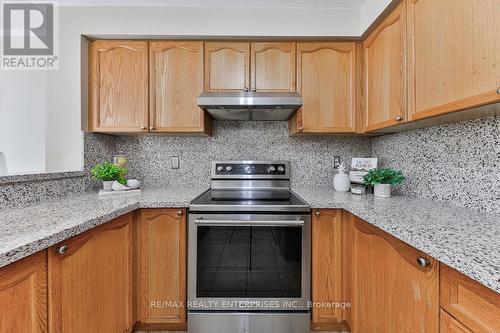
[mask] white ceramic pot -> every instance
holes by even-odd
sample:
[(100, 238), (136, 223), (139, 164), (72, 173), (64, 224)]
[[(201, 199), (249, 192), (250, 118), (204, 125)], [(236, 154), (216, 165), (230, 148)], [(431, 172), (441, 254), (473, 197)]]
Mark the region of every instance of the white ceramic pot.
[(374, 187), (374, 196), (383, 198), (387, 198), (391, 197), (391, 185), (389, 184), (375, 184)]
[(343, 192), (348, 192), (350, 189), (350, 179), (348, 175), (344, 173), (339, 173), (334, 176), (334, 188), (336, 191)]
[(126, 185), (131, 189), (138, 189), (140, 186), (140, 181), (136, 179), (128, 179)]
[(114, 181), (104, 181), (102, 182), (103, 184), (103, 190), (106, 191), (113, 191), (112, 186)]

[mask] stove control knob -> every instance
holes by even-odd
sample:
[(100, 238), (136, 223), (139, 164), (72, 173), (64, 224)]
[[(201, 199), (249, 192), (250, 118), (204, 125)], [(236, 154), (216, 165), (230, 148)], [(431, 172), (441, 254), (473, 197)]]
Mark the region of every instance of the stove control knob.
[(244, 170), (245, 170), (245, 173), (249, 174), (253, 172), (251, 171), (253, 171), (251, 166), (246, 166)]
[(227, 167), (226, 165), (226, 171), (229, 172), (232, 170), (232, 166), (228, 165)]
[(277, 169), (279, 173), (280, 172), (281, 173), (282, 171), (283, 173), (285, 169), (283, 165), (279, 165)]
[(218, 165), (216, 169), (218, 170), (216, 171), (220, 171), (219, 172), (223, 170), (223, 166), (219, 165)]
[(268, 173), (272, 173), (275, 172), (276, 169), (275, 166), (271, 165), (267, 168)]

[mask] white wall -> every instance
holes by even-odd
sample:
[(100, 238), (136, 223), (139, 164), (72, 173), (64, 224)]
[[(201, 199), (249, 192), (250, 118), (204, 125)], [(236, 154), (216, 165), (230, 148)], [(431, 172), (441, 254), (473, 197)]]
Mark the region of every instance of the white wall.
[(368, 0), (364, 5), (361, 10), (360, 27), (360, 34), (361, 36), (375, 20), (387, 7), (393, 0)]

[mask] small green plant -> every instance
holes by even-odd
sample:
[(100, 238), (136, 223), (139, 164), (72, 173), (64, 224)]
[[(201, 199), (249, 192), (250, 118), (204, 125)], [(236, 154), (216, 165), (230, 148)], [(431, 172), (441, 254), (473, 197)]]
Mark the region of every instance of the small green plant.
[(126, 175), (128, 171), (126, 168), (120, 167), (116, 165), (109, 162), (103, 162), (105, 163), (98, 164), (91, 169), (91, 172), (94, 178), (103, 181), (117, 181), (124, 185), (126, 184), (126, 180), (124, 176)]
[(368, 172), (363, 178), (363, 180), (366, 185), (385, 184), (398, 185), (404, 182), (405, 178), (402, 171), (389, 168), (376, 168), (368, 171)]

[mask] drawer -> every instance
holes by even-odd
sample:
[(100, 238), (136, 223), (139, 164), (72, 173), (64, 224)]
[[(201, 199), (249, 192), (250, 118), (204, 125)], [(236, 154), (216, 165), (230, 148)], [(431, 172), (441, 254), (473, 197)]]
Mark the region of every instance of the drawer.
[(461, 323), (474, 332), (500, 332), (500, 294), (497, 293), (445, 265), (440, 264), (440, 304), (442, 308)]
[(440, 311), (440, 333), (472, 333), (472, 331), (471, 331), (442, 309)]

